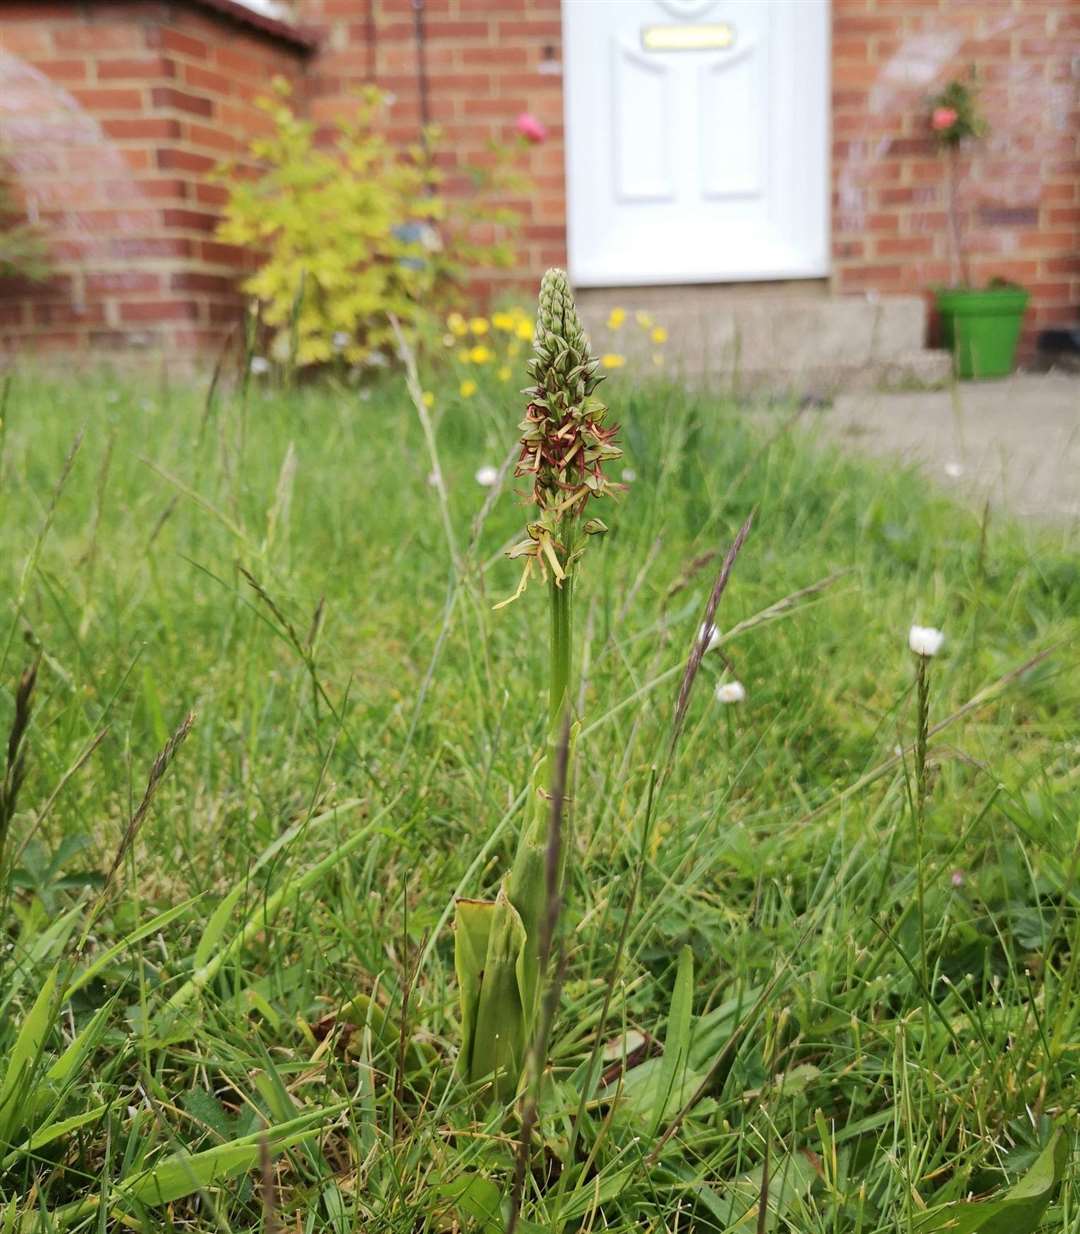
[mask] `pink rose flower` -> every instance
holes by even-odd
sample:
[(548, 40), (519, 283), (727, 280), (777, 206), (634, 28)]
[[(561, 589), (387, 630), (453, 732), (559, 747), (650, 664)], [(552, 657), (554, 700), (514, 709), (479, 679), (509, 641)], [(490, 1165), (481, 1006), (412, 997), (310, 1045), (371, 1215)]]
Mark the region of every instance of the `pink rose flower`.
[(544, 141), (547, 136), (547, 130), (543, 123), (529, 112), (523, 112), (516, 119), (516, 129), (530, 142), (536, 144)]
[(954, 108), (942, 106), (934, 108), (932, 113), (931, 122), (932, 128), (937, 131), (942, 131), (951, 128), (958, 118), (958, 113)]

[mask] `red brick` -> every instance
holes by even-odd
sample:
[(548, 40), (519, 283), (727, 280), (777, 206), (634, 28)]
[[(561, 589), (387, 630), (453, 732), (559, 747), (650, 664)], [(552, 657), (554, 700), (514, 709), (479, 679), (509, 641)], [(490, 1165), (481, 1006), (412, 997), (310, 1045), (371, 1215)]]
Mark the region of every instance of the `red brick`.
[(178, 110), (208, 118), (213, 112), (213, 104), (209, 98), (173, 87), (159, 86), (151, 90), (152, 102), (155, 107)]
[(148, 37), (147, 42), (148, 46), (156, 47), (197, 60), (208, 60), (210, 56), (210, 48), (208, 43), (175, 29), (166, 27), (155, 29)]
[(100, 24), (78, 22), (63, 25), (53, 30), (53, 43), (58, 50), (86, 52), (137, 51), (141, 43), (141, 30), (132, 23), (121, 22), (106, 24)]
[(235, 291), (235, 284), (231, 278), (202, 272), (186, 271), (173, 274), (170, 278), (169, 285), (170, 290), (178, 291), (217, 292), (226, 293)]
[(167, 228), (172, 228), (205, 232), (210, 232), (214, 230), (218, 216), (199, 211), (175, 208), (165, 208), (162, 212), (162, 223)]
[[(65, 83), (87, 80), (90, 62), (87, 58), (71, 59), (56, 59), (34, 58), (34, 67), (45, 74), (50, 80)], [(0, 36), (0, 49), (9, 51), (6, 34)]]
[(179, 138), (181, 134), (180, 122), (172, 118), (143, 116), (128, 118), (106, 118), (100, 121), (102, 130), (108, 137), (118, 140), (154, 140)]
[(181, 171), (197, 174), (202, 174), (211, 170), (215, 165), (215, 160), (207, 156), (184, 150), (168, 147), (162, 147), (156, 151), (156, 164), (159, 169)]
[(104, 88), (76, 88), (71, 91), (74, 98), (81, 106), (92, 112), (117, 111), (140, 111), (144, 105), (144, 96), (142, 91), (138, 89)]
[(108, 272), (90, 273), (85, 276), (85, 283), (87, 294), (113, 295), (130, 292), (143, 293), (159, 291), (161, 282), (160, 276), (154, 273), (130, 270), (121, 272)]
[(34, 324), (42, 326), (96, 324), (104, 324), (104, 306), (99, 303), (89, 303), (84, 305), (72, 304), (33, 304), (32, 309), (32, 320)]
[(171, 300), (159, 300), (140, 302), (128, 302), (120, 304), (120, 320), (126, 323), (175, 321), (180, 320), (194, 320), (198, 318), (198, 305), (195, 301)]
[(171, 78), (175, 76), (176, 70), (174, 62), (163, 56), (100, 59), (97, 63), (97, 76), (99, 81), (122, 79), (154, 79)]

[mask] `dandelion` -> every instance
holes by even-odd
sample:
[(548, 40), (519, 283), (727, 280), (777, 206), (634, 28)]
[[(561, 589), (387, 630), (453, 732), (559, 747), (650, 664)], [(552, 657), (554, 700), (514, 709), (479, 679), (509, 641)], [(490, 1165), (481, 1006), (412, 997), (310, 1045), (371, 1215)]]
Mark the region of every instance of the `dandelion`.
[(600, 360), (601, 367), (609, 370), (619, 368), (625, 365), (626, 361), (625, 356), (615, 353), (604, 353)]
[(510, 381), (512, 374), (512, 369), (507, 365), (503, 365), (498, 368), (497, 373), (498, 380), (504, 383)]
[(483, 365), (489, 362), (492, 358), (493, 354), (490, 349), (483, 345), (476, 345), (469, 351), (469, 358), (472, 363), (479, 365)]
[(531, 341), (533, 337), (533, 327), (527, 319), (521, 319), (518, 323), (515, 329), (515, 334), (518, 339), (524, 341)]
[(909, 632), (909, 648), (916, 656), (926, 658), (935, 656), (940, 650), (943, 645), (945, 636), (941, 630), (931, 627), (924, 627), (917, 625), (912, 625)]
[(486, 465), (479, 468), (475, 473), (475, 479), (477, 483), (483, 487), (493, 487), (497, 482), (499, 473), (496, 467), (490, 465)]
[(422, 402), (425, 408), (430, 409), (434, 406), (435, 398), (433, 391), (424, 391), (422, 394)]
[(461, 313), (455, 311), (449, 314), (446, 321), (447, 327), (451, 334), (458, 337), (462, 337), (468, 333), (469, 327), (467, 321)]
[(650, 333), (650, 337), (653, 343), (660, 344), (664, 344), (668, 338), (668, 331), (662, 326), (654, 326)]
[(640, 327), (645, 330), (652, 329), (654, 322), (652, 316), (647, 312), (640, 310), (635, 312), (635, 320)]
[(626, 310), (620, 307), (613, 307), (609, 315), (607, 321), (608, 328), (614, 330), (620, 329), (626, 318)]
[(486, 318), (477, 316), (471, 319), (468, 324), (470, 330), (474, 335), (481, 336), (487, 333), (489, 329), (489, 323)]
[(499, 311), (492, 314), (491, 321), (492, 327), (496, 330), (502, 332), (512, 332), (515, 325), (515, 319), (512, 313), (503, 311)]
[(266, 357), (256, 355), (251, 357), (249, 368), (251, 373), (255, 375), (262, 375), (268, 373), (271, 367), (270, 361)]
[(470, 398), (477, 392), (477, 383), (471, 379), (465, 379), (460, 384), (459, 389), (459, 393), (462, 398)]
[(736, 704), (745, 701), (747, 693), (743, 684), (737, 680), (718, 682), (715, 692), (716, 700), (722, 704)]

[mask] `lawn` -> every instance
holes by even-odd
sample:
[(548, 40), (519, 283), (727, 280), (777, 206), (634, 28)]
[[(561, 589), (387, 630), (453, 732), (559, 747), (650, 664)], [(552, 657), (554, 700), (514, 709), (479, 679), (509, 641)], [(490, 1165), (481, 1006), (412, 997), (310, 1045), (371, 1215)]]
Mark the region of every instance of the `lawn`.
[[(241, 391), (106, 377), (66, 382), (23, 374), (6, 387), (0, 472), (3, 589), (2, 732), (15, 726), (20, 673), (36, 663), (23, 768), (1, 865), (0, 1231), (494, 1231), (506, 1228), (521, 1119), (476, 1098), (454, 1067), (460, 1036), (451, 924), (454, 896), (492, 895), (513, 854), (530, 772), (545, 729), (547, 610), (539, 583), (505, 609), (521, 569), (503, 556), (527, 518), (508, 471), (522, 400), (495, 381), (462, 398), (457, 379), (430, 377), (432, 424), (448, 499), (442, 507), (419, 415), (395, 375), (362, 392), (331, 384), (281, 391), (265, 376)], [(852, 1232), (967, 1230), (1076, 1230), (1080, 1185), (1056, 1185), (1073, 1138), (1080, 1022), (1077, 868), (1080, 569), (1075, 534), (1019, 525), (947, 502), (912, 471), (847, 460), (815, 443), (814, 410), (747, 409), (616, 371), (604, 386), (633, 477), (585, 562), (577, 596), (581, 722), (565, 819), (564, 973), (522, 1196), (519, 1230)], [(749, 512), (757, 512), (715, 619), (729, 637), (703, 658), (670, 774), (663, 776), (680, 679), (724, 551)], [(913, 621), (945, 629), (945, 650), (929, 663), (931, 736), (925, 819), (916, 809)], [(737, 677), (746, 700), (722, 704), (713, 687)], [(1032, 1166), (1025, 1198), (1000, 1199)], [(503, 469), (494, 488), (475, 481), (484, 466)]]

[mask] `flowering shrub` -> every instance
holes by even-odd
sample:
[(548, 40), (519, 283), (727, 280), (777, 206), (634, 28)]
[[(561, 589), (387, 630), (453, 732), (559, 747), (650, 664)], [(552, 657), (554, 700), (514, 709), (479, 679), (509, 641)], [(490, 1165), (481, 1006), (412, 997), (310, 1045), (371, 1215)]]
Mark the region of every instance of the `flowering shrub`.
[(399, 151), (378, 132), (377, 124), (385, 108), (385, 96), (373, 87), (364, 92), (355, 119), (341, 124), (332, 147), (316, 146), (315, 125), (298, 117), (290, 103), (288, 83), (278, 79), (273, 97), (259, 102), (273, 123), (273, 133), (250, 144), (262, 171), (254, 178), (226, 165), (218, 171), (230, 190), (218, 237), (261, 254), (259, 268), (243, 285), (258, 300), (263, 321), (273, 329), (272, 357), (302, 366), (339, 358), (356, 365), (380, 361), (392, 338), (387, 314), (395, 314), (409, 334), (432, 312), (438, 314), (463, 297), (462, 286), (475, 269), (510, 266), (518, 214), (497, 204), (498, 197), (521, 186), (508, 148), (493, 148), (493, 167), (471, 173), (473, 192), (467, 199), (450, 201), (437, 192), (442, 179), (433, 159), (439, 131), (429, 130), (422, 141)]

